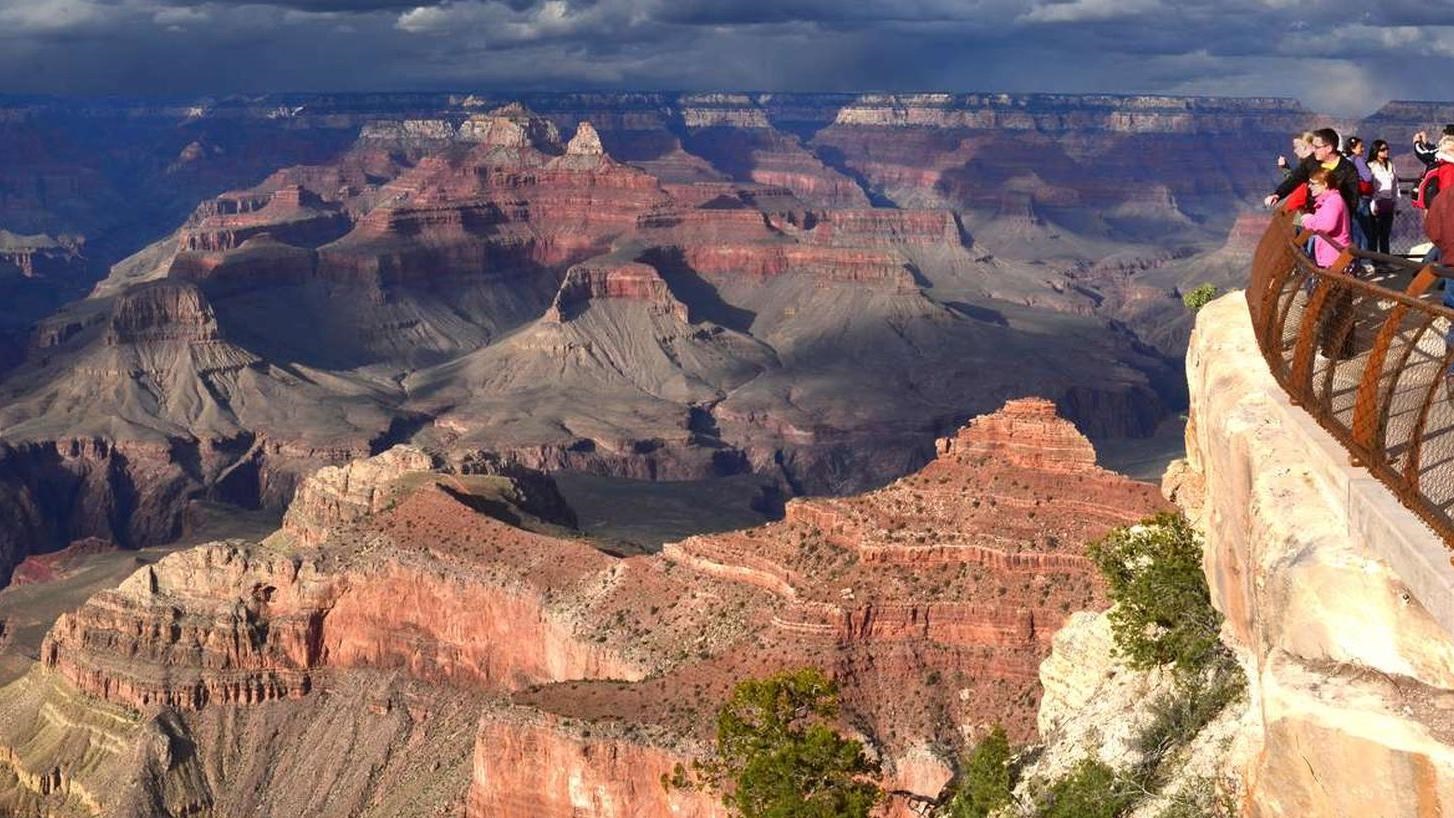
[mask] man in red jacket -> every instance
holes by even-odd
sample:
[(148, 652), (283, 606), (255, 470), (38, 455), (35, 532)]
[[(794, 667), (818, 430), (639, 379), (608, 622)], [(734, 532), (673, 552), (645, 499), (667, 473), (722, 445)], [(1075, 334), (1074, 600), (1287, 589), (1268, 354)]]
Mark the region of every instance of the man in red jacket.
[[(1431, 252), (1425, 259), (1426, 262), (1437, 262), (1439, 258), (1454, 259), (1454, 195), (1441, 195), (1433, 198), (1425, 219), (1425, 231), (1438, 253)], [(1454, 283), (1446, 279), (1443, 300), (1444, 306), (1454, 308)], [(1454, 399), (1454, 363), (1445, 374), (1446, 395)], [(1454, 326), (1445, 335), (1446, 345), (1454, 349)]]

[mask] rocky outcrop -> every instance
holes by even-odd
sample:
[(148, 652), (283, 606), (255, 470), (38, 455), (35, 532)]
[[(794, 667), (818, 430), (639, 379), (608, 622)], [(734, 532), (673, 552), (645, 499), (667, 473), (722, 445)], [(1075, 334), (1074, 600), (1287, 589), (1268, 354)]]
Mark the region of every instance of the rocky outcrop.
[(579, 313), (590, 302), (597, 299), (628, 299), (647, 303), (650, 309), (668, 315), (685, 324), (689, 319), (686, 305), (677, 300), (656, 269), (646, 264), (633, 263), (590, 262), (573, 266), (568, 272), (544, 318), (547, 322), (560, 323)]
[(935, 459), (918, 472), (859, 498), (796, 500), (788, 504), (786, 522), (815, 530), (830, 543), (854, 551), (862, 562), (913, 565), (965, 562), (1007, 572), (1089, 571), (1072, 544), (1089, 542), (1112, 528), (1131, 523), (1164, 504), (1153, 488), (1097, 467), (1093, 446), (1070, 424), (1056, 415), (1054, 404), (1041, 398), (1011, 400), (999, 411), (973, 419), (954, 436), (938, 440)]
[(13, 275), (29, 279), (42, 278), (78, 278), (83, 274), (85, 249), (84, 240), (69, 236), (53, 237), (46, 235), (19, 235), (0, 228), (0, 280)]
[(244, 193), (221, 197), (199, 207), (178, 234), (178, 248), (184, 252), (224, 252), (237, 247), (250, 238), (264, 234), (287, 244), (315, 247), (342, 236), (350, 227), (349, 219), (315, 193), (299, 185), (290, 185), (276, 190), (265, 196)]
[(209, 703), (253, 703), (305, 695), (312, 687), (310, 672), (322, 659), (321, 613), (338, 593), (331, 583), (321, 582), (319, 562), (297, 562), (279, 555), (257, 555), (236, 546), (212, 546), (171, 556), (155, 567), (144, 568), (113, 591), (96, 595), (78, 612), (60, 617), (41, 649), (41, 665), (65, 678), (72, 686), (99, 699), (146, 711), (155, 706), (195, 710)]
[(667, 788), (661, 783), (683, 756), (642, 742), (639, 736), (605, 725), (571, 726), (552, 716), (524, 708), (491, 709), (482, 717), (475, 743), (472, 782), (465, 810), (466, 817), (537, 818), (586, 814), (603, 818), (625, 818), (629, 816), (682, 816), (686, 818), (724, 818), (728, 813), (715, 793), (689, 788)]
[(59, 551), (27, 557), (16, 567), (11, 579), (11, 586), (46, 584), (66, 577), (85, 564), (86, 560), (90, 557), (116, 550), (117, 546), (113, 542), (94, 537), (87, 537), (74, 542)]
[[(340, 534), (339, 543), (357, 543), (350, 549), (280, 551), (241, 543), (215, 544), (175, 554), (136, 573), (115, 590), (104, 591), (55, 624), (41, 649), (42, 665), (92, 697), (143, 711), (159, 706), (185, 710), (299, 698), (314, 689), (327, 672), (353, 668), (398, 669), (419, 680), (485, 690), (507, 690), (540, 682), (583, 677), (640, 678), (646, 671), (612, 647), (578, 636), (575, 621), (551, 602), (551, 582), (575, 580), (607, 567), (608, 559), (586, 546), (518, 530), (470, 507), (501, 501), (473, 493), (469, 481), (457, 478), (459, 489), (428, 484), (379, 516), (372, 525), (393, 547), (376, 554), (367, 537)], [(480, 550), (519, 551), (490, 570), (478, 571)], [(343, 474), (364, 482), (364, 470), (388, 468), (377, 462)], [(540, 563), (558, 560), (560, 566), (542, 571)], [(337, 485), (334, 474), (323, 485)]]
[(1348, 464), (1348, 454), (1319, 428), (1301, 407), (1292, 406), (1268, 372), (1255, 341), (1243, 294), (1235, 291), (1200, 310), (1187, 361), (1193, 408), (1187, 434), (1188, 462), (1168, 485), (1206, 537), (1206, 567), (1215, 606), (1227, 616), (1222, 634), (1247, 668), (1252, 693), (1247, 737), (1252, 750), (1240, 769), (1249, 789), (1243, 813), (1258, 818), (1299, 815), (1370, 814), (1411, 817), (1442, 814), (1454, 800), (1454, 738), (1445, 712), (1454, 690), (1454, 638), (1449, 631), (1445, 590), (1454, 583), (1444, 546), (1379, 483)]
[(160, 341), (205, 342), (218, 340), (220, 336), (212, 308), (197, 287), (179, 282), (158, 282), (129, 292), (119, 300), (112, 312), (107, 344), (133, 344)]
[(315, 545), (322, 542), (337, 529), (380, 511), (396, 498), (402, 489), (398, 480), (412, 473), (428, 471), (433, 465), (432, 457), (417, 448), (397, 446), (369, 459), (321, 469), (301, 484), (289, 506), (283, 521), (283, 530), (304, 545)]
[(1245, 117), (1244, 121), (1255, 121), (1259, 127), (1269, 127), (1271, 119), (1293, 127), (1307, 114), (1295, 101), (1269, 98), (1257, 99), (1204, 97), (1196, 98), (1162, 96), (964, 94), (923, 93), (919, 94), (860, 94), (837, 111), (836, 125), (1032, 130), (1065, 130), (1084, 127), (1123, 133), (1233, 132), (1235, 124), (1217, 117), (1229, 115)]
[[(954, 751), (993, 718), (1028, 736), (1038, 692), (1035, 668), (1067, 612), (1098, 602), (1101, 594), (1079, 551), (1120, 517), (1114, 512), (1036, 517), (1042, 539), (1028, 540), (1015, 521), (1026, 513), (1015, 501), (1123, 498), (1132, 517), (1157, 506), (1084, 458), (1089, 446), (1042, 401), (1022, 401), (966, 427), (922, 473), (861, 497), (795, 503), (785, 521), (745, 531), (692, 538), (653, 556), (609, 557), (538, 515), (537, 489), (499, 476), (434, 472), (427, 454), (404, 447), (316, 475), (300, 489), (283, 531), (262, 543), (220, 542), (169, 555), (60, 618), (42, 645), (40, 667), (0, 697), (0, 803), (84, 806), (96, 793), (112, 791), (146, 815), (184, 803), (223, 814), (368, 814), (355, 800), (389, 790), (375, 775), (411, 775), (394, 786), (453, 793), (468, 815), (568, 816), (586, 808), (600, 815), (723, 815), (714, 794), (661, 788), (660, 776), (700, 752), (710, 738), (710, 714), (738, 679), (812, 663), (833, 673), (842, 685), (845, 720), (879, 750), (895, 790), (931, 798), (948, 778)], [(309, 768), (291, 744), (316, 719), (359, 738), (343, 743), (317, 736), (319, 761), (331, 765), (315, 797), (268, 777)], [(242, 774), (276, 797), (264, 807), (224, 784)], [(171, 736), (172, 754), (138, 756), (157, 734)], [(85, 743), (92, 722), (110, 721), (105, 742)], [(1066, 460), (1029, 454), (1052, 440)], [(469, 729), (443, 715), (462, 711), (480, 719)], [(905, 548), (868, 558), (875, 544), (889, 541)], [(44, 709), (70, 714), (62, 724), (34, 717)], [(934, 544), (917, 537), (934, 527), (946, 530)], [(397, 815), (425, 812), (421, 805), (396, 805)], [(440, 719), (453, 725), (454, 739), (442, 739)]]
[[(1207, 720), (1196, 725), (1168, 723), (1166, 713), (1206, 706), (1207, 688), (1194, 689), (1169, 668), (1138, 670), (1128, 666), (1113, 642), (1108, 612), (1077, 612), (1056, 635), (1052, 651), (1039, 668), (1044, 692), (1038, 716), (1038, 744), (1020, 756), (1029, 762), (1019, 768), (1015, 796), (1022, 803), (1035, 803), (1051, 783), (1063, 779), (1088, 757), (1123, 775), (1145, 782), (1124, 814), (1136, 818), (1154, 818), (1170, 810), (1210, 810), (1230, 814), (1245, 790), (1236, 769), (1248, 759), (1248, 740), (1254, 720), (1242, 697), (1235, 697), (1217, 712), (1198, 714)], [(1158, 739), (1155, 748), (1146, 746), (1148, 734)], [(1146, 774), (1147, 765), (1154, 765), (1154, 775)]]
[(780, 244), (766, 245), (736, 245), (724, 244), (695, 245), (685, 248), (684, 258), (691, 267), (702, 274), (720, 278), (746, 276), (760, 280), (780, 276), (791, 271), (800, 272), (820, 281), (882, 286), (892, 292), (911, 292), (916, 290), (914, 280), (903, 258), (890, 253), (869, 250)]
[[(926, 753), (926, 746), (960, 746), (990, 721), (1004, 724), (1020, 739), (1033, 734), (1033, 702), (1038, 701), (1037, 668), (1067, 613), (1102, 601), (1094, 571), (1081, 554), (1087, 540), (1163, 506), (1152, 486), (1130, 483), (1083, 459), (1091, 446), (1041, 400), (1024, 400), (975, 421), (940, 447), (940, 456), (918, 473), (880, 490), (847, 499), (792, 501), (784, 521), (745, 531), (693, 537), (663, 548), (670, 567), (772, 595), (771, 617), (749, 641), (734, 642), (632, 686), (556, 685), (517, 694), (516, 703), (531, 707), (486, 715), (478, 735), (469, 815), (520, 814), (564, 816), (588, 803), (603, 815), (710, 809), (691, 793), (639, 790), (710, 737), (710, 712), (736, 678), (804, 664), (823, 666), (841, 681), (846, 720), (870, 735), (897, 786), (914, 797), (933, 798), (948, 777), (953, 757)], [(550, 760), (525, 762), (551, 785), (521, 792), (516, 766), (523, 747)], [(1034, 517), (1035, 536), (1018, 527), (1037, 498), (1052, 510), (1073, 499), (1085, 504), (1075, 512)], [(614, 773), (616, 760), (628, 761), (640, 771)], [(1011, 503), (1022, 486), (1029, 509)], [(1043, 457), (1031, 453), (1051, 440), (1056, 442)]]

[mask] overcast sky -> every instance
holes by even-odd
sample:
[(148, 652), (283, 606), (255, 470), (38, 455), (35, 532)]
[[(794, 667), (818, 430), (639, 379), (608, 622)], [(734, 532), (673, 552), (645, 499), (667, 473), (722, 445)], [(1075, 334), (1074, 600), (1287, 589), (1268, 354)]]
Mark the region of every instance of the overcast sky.
[(0, 0), (0, 92), (189, 95), (271, 91), (584, 89), (845, 91), (878, 90), (1137, 92), (1291, 96), (1329, 114), (1365, 114), (1389, 99), (1449, 99), (1454, 89), (1454, 4), (1444, 0), (774, 0), (452, 0), (280, 0), (252, 3), (193, 0)]

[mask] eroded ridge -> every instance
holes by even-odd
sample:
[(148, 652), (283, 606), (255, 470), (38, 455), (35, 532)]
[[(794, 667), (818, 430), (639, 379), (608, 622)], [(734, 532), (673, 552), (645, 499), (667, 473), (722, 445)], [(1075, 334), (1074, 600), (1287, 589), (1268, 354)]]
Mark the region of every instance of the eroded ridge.
[[(387, 801), (382, 781), (409, 779), (473, 815), (516, 816), (722, 814), (714, 796), (661, 789), (658, 776), (705, 750), (713, 711), (739, 679), (809, 663), (829, 670), (843, 686), (844, 727), (865, 737), (885, 759), (894, 790), (930, 797), (949, 775), (949, 755), (989, 721), (1006, 723), (1021, 738), (1032, 733), (1039, 692), (1037, 669), (1055, 631), (1072, 611), (1104, 603), (1101, 589), (1082, 553), (1087, 540), (1163, 506), (1154, 489), (1096, 468), (1092, 447), (1044, 401), (1023, 400), (976, 420), (940, 445), (938, 458), (914, 476), (857, 497), (793, 501), (784, 520), (749, 530), (688, 538), (655, 555), (614, 558), (573, 533), (548, 485), (508, 477), (443, 473), (420, 451), (401, 447), (344, 468), (325, 468), (303, 486), (282, 530), (263, 542), (216, 543), (171, 555), (61, 618), (44, 642), (40, 666), (0, 695), (0, 740), (19, 804), (76, 805), (105, 785), (143, 801), (234, 814), (361, 814)], [(258, 813), (256, 797), (233, 794), (228, 769), (269, 770), (267, 758), (298, 773), (312, 768), (280, 744), (301, 729), (277, 720), (318, 718), (391, 748), (373, 777), (352, 775), (374, 746), (325, 742), (314, 764), (338, 765), (326, 799), (295, 793)], [(157, 731), (176, 737), (165, 773), (145, 772), (130, 749)], [(107, 743), (81, 739), (90, 712), (115, 714)], [(36, 718), (62, 703), (77, 715), (68, 727)], [(457, 707), (479, 723), (460, 735)]]

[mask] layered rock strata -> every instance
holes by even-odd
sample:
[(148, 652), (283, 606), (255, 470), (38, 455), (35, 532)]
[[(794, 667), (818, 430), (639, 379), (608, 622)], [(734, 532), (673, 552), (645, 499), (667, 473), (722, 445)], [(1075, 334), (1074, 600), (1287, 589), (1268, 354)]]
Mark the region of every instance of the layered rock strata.
[[(1090, 434), (1148, 434), (1180, 394), (1163, 386), (1168, 362), (1123, 325), (1107, 326), (1097, 310), (1100, 280), (998, 259), (975, 246), (982, 224), (964, 213), (984, 194), (974, 163), (998, 147), (952, 117), (932, 127), (923, 158), (938, 170), (909, 180), (879, 173), (881, 134), (899, 127), (837, 110), (1053, 110), (1067, 100), (1026, 103), (991, 98), (833, 97), (776, 100), (753, 95), (615, 98), (542, 96), (549, 111), (448, 98), (406, 104), (407, 116), (384, 123), (392, 97), (339, 109), (329, 124), (371, 122), (337, 157), (276, 170), (258, 185), (207, 197), (173, 235), (120, 262), (92, 294), (37, 327), (27, 358), (0, 385), (0, 437), (20, 453), (0, 471), (11, 476), (0, 497), (21, 533), (0, 544), (0, 570), (26, 554), (91, 535), (134, 546), (169, 536), (186, 502), (203, 497), (282, 511), (301, 474), (410, 441), (441, 462), (493, 459), (507, 465), (657, 479), (696, 479), (753, 471), (776, 478), (787, 492), (850, 492), (898, 477), (930, 459), (934, 439), (971, 415), (1027, 390), (1049, 395)], [(166, 457), (108, 458), (107, 492), (149, 498), (132, 504), (112, 497), (33, 462), (84, 440), (109, 450), (165, 450)], [(1118, 194), (1021, 181), (1009, 186), (1032, 209), (1112, 199)], [(194, 133), (184, 143), (176, 174), (227, 161), (216, 143)], [(249, 122), (257, 111), (224, 105), (186, 113), (198, 127), (216, 115)], [(1129, 100), (1138, 111), (1181, 110), (1198, 123), (1206, 108), (1165, 100)], [(1171, 190), (1135, 194), (1175, 212), (1185, 198)], [(1142, 301), (1173, 301), (1159, 284), (1124, 287)], [(1137, 134), (1163, 126), (1145, 123), (1102, 123), (1109, 133)], [(286, 107), (289, 128), (313, 121), (306, 105)], [(917, 187), (896, 204), (879, 194), (902, 183)], [(1099, 99), (1096, 117), (1115, 108)]]
[[(1097, 469), (1090, 446), (1043, 401), (1025, 400), (977, 421), (940, 446), (941, 456), (921, 473), (857, 498), (793, 502), (788, 519), (758, 529), (687, 539), (657, 556), (611, 557), (530, 509), (531, 488), (502, 477), (440, 474), (421, 451), (400, 448), (344, 468), (326, 469), (304, 485), (282, 531), (262, 543), (217, 543), (170, 555), (59, 619), (44, 642), (38, 667), (0, 694), (0, 803), (22, 815), (134, 804), (137, 815), (195, 812), (229, 815), (425, 814), (454, 797), (469, 815), (722, 815), (711, 793), (662, 790), (658, 777), (707, 747), (711, 712), (739, 678), (814, 663), (840, 679), (846, 718), (884, 757), (900, 806), (934, 795), (950, 774), (954, 749), (991, 721), (1007, 723), (1019, 738), (1032, 733), (1039, 662), (1068, 612), (1101, 601), (1101, 591), (1081, 553), (1087, 539), (1160, 507), (1153, 489)], [(334, 765), (313, 795), (284, 784), (263, 784), (263, 797), (233, 784), (310, 769), (291, 744), (314, 718), (362, 737), (352, 746), (322, 740), (318, 763)], [(410, 806), (390, 797), (389, 782), (431, 795)], [(457, 709), (478, 714), (478, 724), (460, 733)], [(1054, 513), (1061, 499), (1080, 501), (1077, 514)], [(1038, 500), (1044, 509), (1027, 530), (1021, 520)], [(68, 714), (60, 723), (36, 717), (41, 711)], [(395, 742), (387, 757), (371, 756), (385, 740)]]
[[(1155, 490), (1096, 468), (1093, 449), (1042, 400), (1022, 400), (975, 421), (939, 446), (940, 456), (916, 474), (858, 498), (790, 501), (785, 521), (741, 532), (700, 536), (665, 546), (667, 565), (767, 593), (774, 599), (770, 623), (749, 640), (630, 686), (604, 684), (552, 685), (516, 694), (517, 707), (487, 713), (482, 724), (469, 803), (469, 815), (568, 815), (571, 808), (590, 808), (602, 815), (626, 815), (639, 808), (658, 814), (719, 815), (719, 808), (688, 793), (645, 790), (642, 782), (700, 751), (709, 739), (710, 703), (726, 696), (734, 679), (807, 663), (823, 666), (840, 679), (847, 720), (868, 733), (900, 790), (895, 810), (936, 795), (952, 768), (952, 757), (924, 753), (928, 746), (959, 746), (991, 722), (1005, 723), (1018, 738), (1032, 735), (1038, 666), (1067, 612), (1102, 603), (1100, 585), (1082, 551), (1087, 541), (1164, 506)], [(522, 795), (517, 771), (523, 745), (554, 759), (547, 779), (561, 783)], [(634, 770), (608, 784), (591, 758), (630, 759)], [(566, 780), (589, 783), (583, 790), (565, 786)]]

